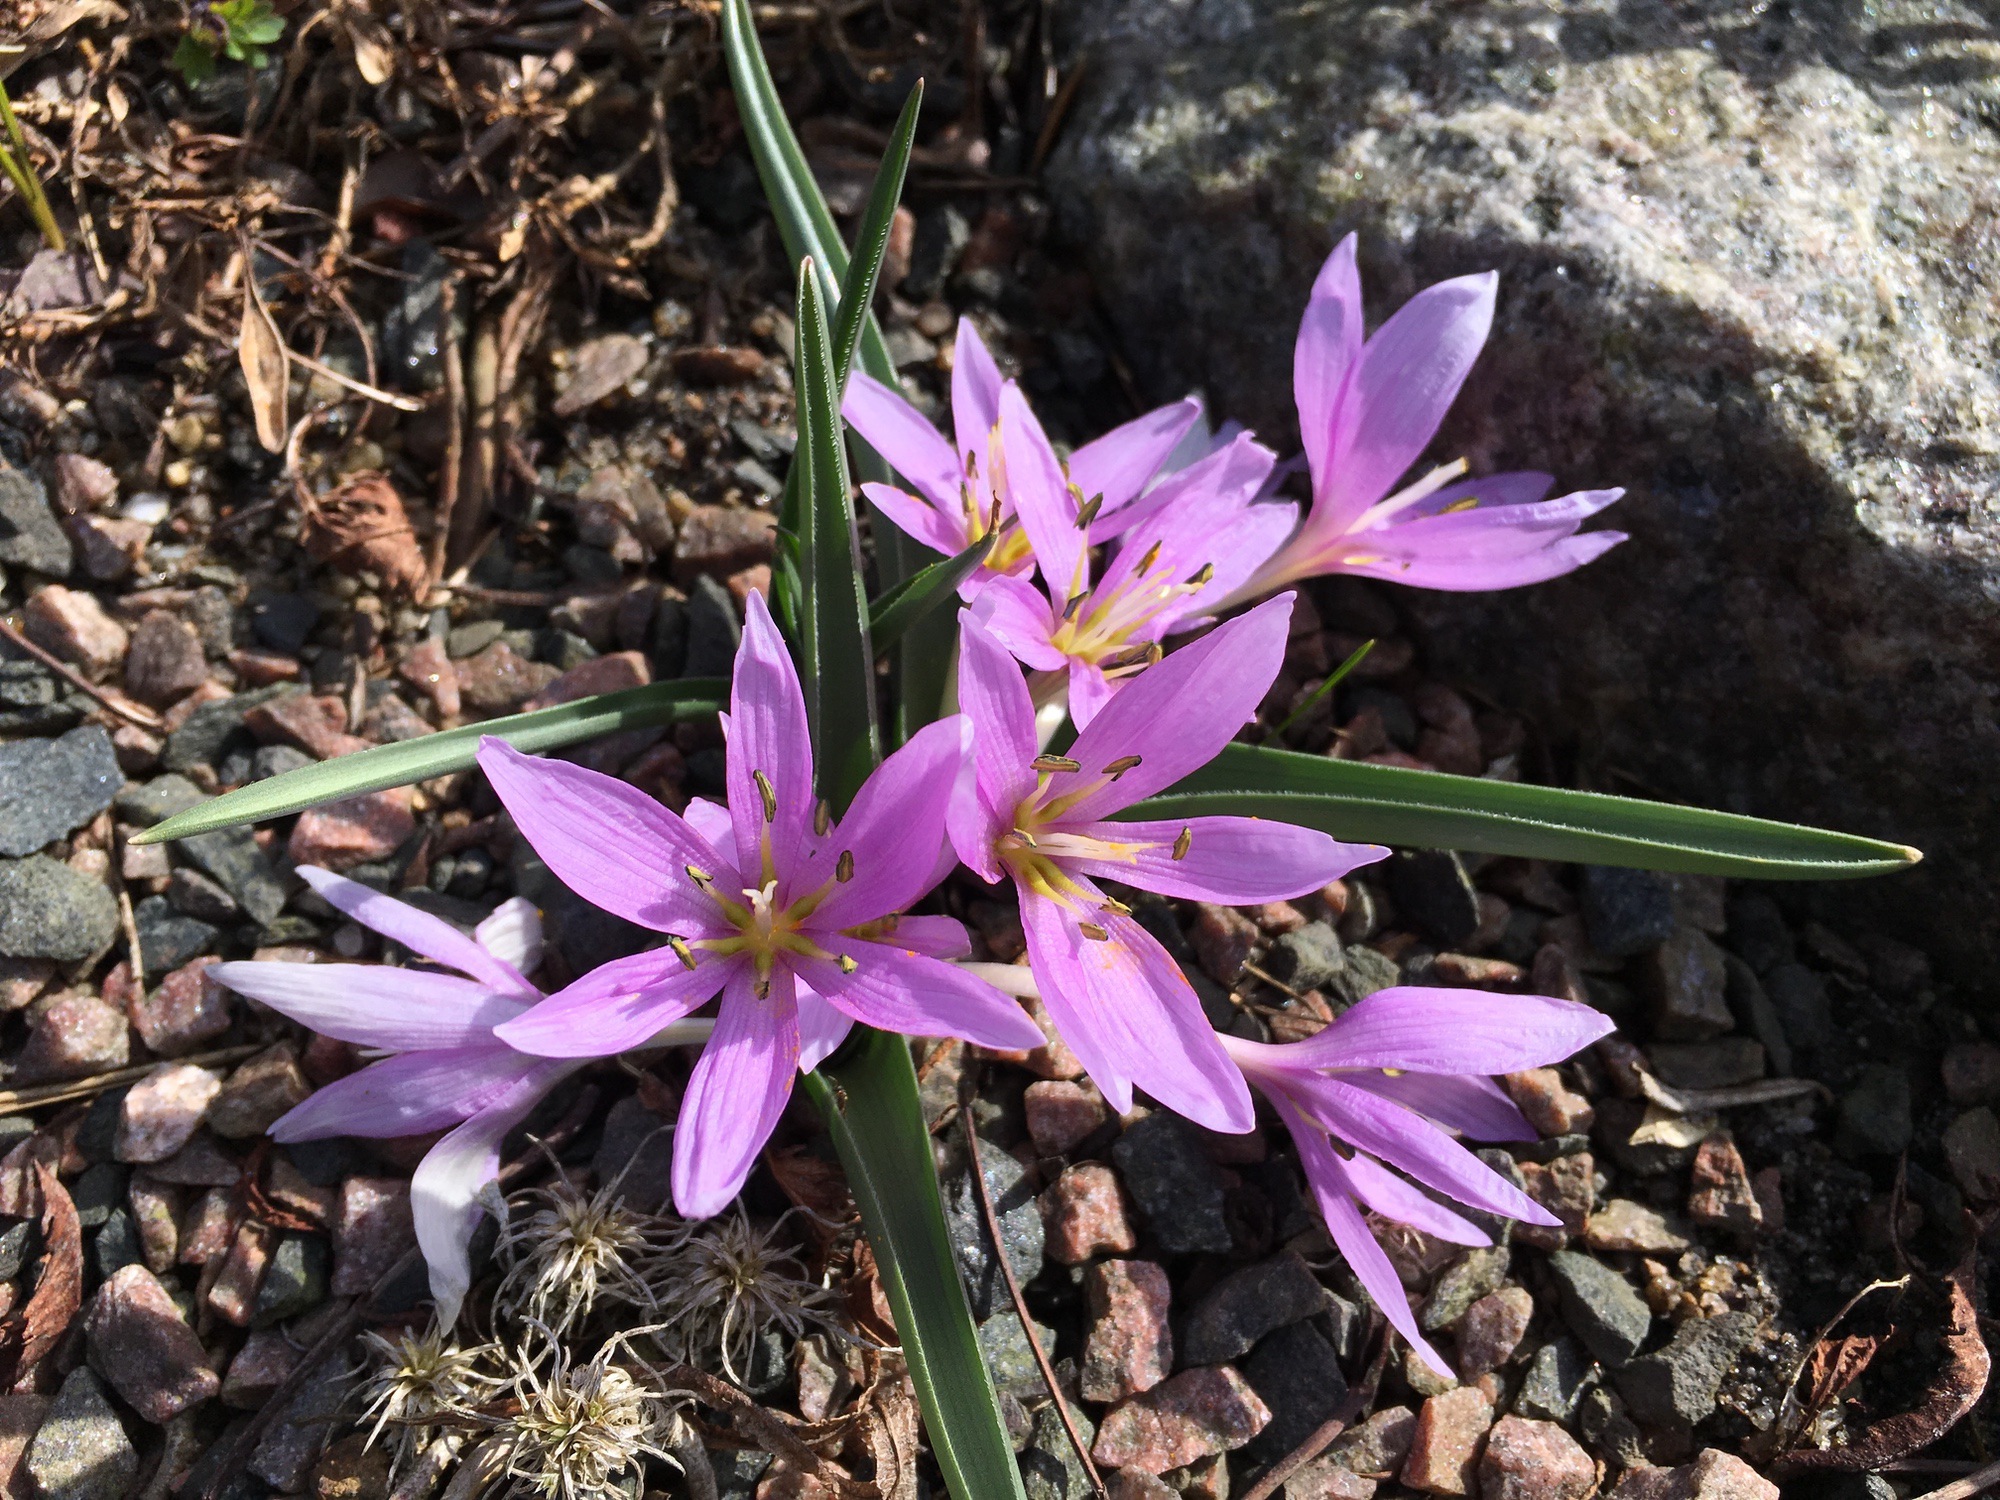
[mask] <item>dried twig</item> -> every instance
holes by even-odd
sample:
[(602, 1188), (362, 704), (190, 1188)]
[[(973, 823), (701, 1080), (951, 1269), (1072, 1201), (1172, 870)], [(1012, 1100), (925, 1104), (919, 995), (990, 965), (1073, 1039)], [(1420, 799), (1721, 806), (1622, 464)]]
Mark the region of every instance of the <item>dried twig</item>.
[(1969, 1500), (2000, 1484), (2000, 1461), (1985, 1466), (1953, 1482), (1915, 1498), (1915, 1500)]
[[(164, 1059), (130, 1066), (82, 1079), (0, 1092), (0, 1116), (18, 1113), (47, 1104), (62, 1103), (93, 1096), (103, 1090), (142, 1079), (160, 1067)], [(176, 1063), (202, 1067), (223, 1065), (243, 1059), (262, 1049), (263, 1043), (251, 1043), (170, 1060)]]
[(1296, 1471), (1317, 1457), (1372, 1403), (1384, 1369), (1390, 1341), (1384, 1324), (1378, 1336), (1376, 1352), (1364, 1379), (1351, 1390), (1334, 1413), (1295, 1448), (1262, 1476), (1243, 1496), (1243, 1500), (1266, 1500)]
[(165, 726), (161, 720), (149, 710), (117, 693), (97, 687), (68, 665), (27, 638), (4, 619), (0, 617), (0, 635), (11, 644), (24, 651), (111, 711), (136, 726), (154, 733), (162, 732)]

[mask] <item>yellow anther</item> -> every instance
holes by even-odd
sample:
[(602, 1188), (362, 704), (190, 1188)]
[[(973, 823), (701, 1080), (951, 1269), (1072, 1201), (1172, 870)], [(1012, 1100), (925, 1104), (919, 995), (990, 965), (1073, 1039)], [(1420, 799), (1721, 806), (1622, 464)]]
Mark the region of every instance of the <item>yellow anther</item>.
[(1137, 575), (1143, 576), (1157, 561), (1163, 546), (1163, 541), (1156, 541), (1139, 562), (1135, 571)]
[(668, 945), (685, 968), (691, 971), (696, 968), (696, 958), (685, 940), (677, 935), (668, 934), (667, 939)]
[(1115, 898), (1105, 896), (1101, 903), (1101, 908), (1118, 915), (1131, 915), (1133, 909)]
[(1079, 923), (1079, 931), (1085, 938), (1095, 941), (1108, 941), (1109, 935), (1108, 931), (1101, 926), (1090, 923)]
[(1204, 586), (1213, 578), (1215, 570), (1212, 563), (1205, 563), (1201, 569), (1189, 580), (1192, 586)]
[(835, 874), (836, 880), (845, 884), (853, 878), (855, 867), (855, 861), (851, 850), (843, 850), (837, 859)]
[(839, 955), (837, 959), (838, 966), (843, 974), (850, 974), (855, 973), (859, 966), (857, 961), (849, 955)]
[(713, 879), (709, 872), (691, 864), (684, 866), (687, 875), (695, 884), (705, 892), (712, 893)]
[(762, 802), (765, 821), (769, 823), (774, 822), (777, 809), (777, 800), (773, 785), (767, 774), (761, 770), (755, 770), (752, 775)]
[(1078, 530), (1085, 530), (1094, 522), (1103, 504), (1104, 496), (1102, 492), (1084, 501), (1080, 489), (1071, 484), (1070, 489), (1073, 496), (1081, 503), (1075, 523)]
[(1038, 755), (1031, 762), (1031, 767), (1039, 772), (1079, 772), (1082, 768), (1081, 763), (1073, 758), (1051, 754)]
[(1176, 862), (1185, 859), (1191, 847), (1192, 839), (1192, 827), (1185, 825), (1172, 846), (1172, 857)]
[(1438, 514), (1455, 514), (1475, 509), (1481, 502), (1478, 496), (1468, 496), (1443, 507)]

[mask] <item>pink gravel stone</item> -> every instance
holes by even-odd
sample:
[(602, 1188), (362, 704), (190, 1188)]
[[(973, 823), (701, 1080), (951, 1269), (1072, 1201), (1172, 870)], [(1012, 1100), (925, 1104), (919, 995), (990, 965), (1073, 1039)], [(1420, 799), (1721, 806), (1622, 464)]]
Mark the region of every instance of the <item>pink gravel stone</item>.
[(398, 675), (418, 691), (430, 699), (443, 719), (455, 719), (462, 709), (458, 676), (441, 642), (427, 638), (406, 652), (397, 669)]
[(1129, 1468), (1114, 1470), (1106, 1479), (1106, 1490), (1109, 1500), (1178, 1500), (1179, 1493), (1155, 1475)]
[(1101, 1253), (1124, 1254), (1136, 1248), (1137, 1241), (1124, 1191), (1113, 1169), (1104, 1163), (1088, 1162), (1069, 1167), (1040, 1197), (1048, 1256), (1062, 1264), (1080, 1264)]
[(221, 1187), (210, 1187), (197, 1198), (182, 1219), (178, 1239), (178, 1260), (185, 1265), (203, 1266), (227, 1253), (234, 1242), (238, 1217), (232, 1190)]
[(207, 1306), (228, 1323), (245, 1328), (253, 1315), (259, 1291), (267, 1270), (271, 1237), (262, 1226), (245, 1222), (238, 1229), (226, 1259), (207, 1297)]
[(253, 707), (244, 715), (244, 726), (264, 744), (290, 744), (323, 761), (368, 748), (368, 742), (347, 732), (348, 710), (341, 697), (299, 694), (276, 699)]
[(176, 1264), (179, 1248), (179, 1225), (184, 1212), (186, 1195), (178, 1186), (161, 1181), (144, 1170), (133, 1173), (128, 1186), (127, 1201), (147, 1267), (157, 1274), (165, 1274)]
[(768, 513), (737, 507), (697, 504), (681, 522), (673, 562), (674, 583), (686, 589), (703, 573), (721, 579), (758, 563), (769, 563), (773, 550), (776, 518)]
[(522, 705), (524, 712), (555, 706), (593, 695), (627, 690), (647, 685), (651, 680), (650, 665), (645, 655), (637, 651), (622, 651), (591, 658), (563, 673)]
[(1696, 1224), (1748, 1233), (1762, 1228), (1763, 1214), (1740, 1153), (1728, 1135), (1720, 1133), (1705, 1138), (1697, 1151), (1691, 1174), (1689, 1214)]
[(1395, 1406), (1378, 1410), (1357, 1426), (1344, 1433), (1329, 1447), (1326, 1458), (1358, 1474), (1374, 1477), (1388, 1477), (1401, 1467), (1411, 1448), (1417, 1417), (1409, 1407)]
[(166, 610), (156, 610), (147, 614), (134, 629), (124, 661), (123, 680), (127, 694), (144, 703), (161, 708), (203, 684), (209, 676), (201, 640), (193, 628)]
[(294, 1045), (283, 1041), (249, 1058), (230, 1075), (208, 1107), (205, 1121), (216, 1135), (235, 1140), (262, 1135), (277, 1119), (311, 1095), (311, 1086), (300, 1068)]
[(461, 703), (487, 715), (513, 712), (520, 703), (545, 687), (559, 675), (555, 667), (523, 658), (503, 640), (496, 641), (472, 657), (453, 663)]
[(126, 629), (108, 614), (94, 595), (51, 583), (30, 597), (24, 610), (27, 635), (51, 653), (97, 677), (107, 674), (123, 660), (129, 640)]
[(333, 1296), (365, 1295), (415, 1242), (408, 1180), (357, 1176), (344, 1179), (333, 1223), (334, 1269), (330, 1285)]
[(1377, 1481), (1354, 1473), (1330, 1461), (1320, 1459), (1303, 1466), (1286, 1480), (1282, 1492), (1285, 1500), (1372, 1500), (1378, 1489)]
[(1583, 1233), (1594, 1201), (1594, 1158), (1589, 1152), (1559, 1158), (1549, 1164), (1521, 1163), (1521, 1170), (1527, 1194), (1561, 1221), (1561, 1228), (1517, 1224), (1514, 1233), (1518, 1240), (1548, 1251), (1560, 1250), (1570, 1237)]
[(207, 1363), (203, 1346), (157, 1278), (142, 1265), (124, 1265), (102, 1284), (91, 1304), (85, 1325), (90, 1363), (146, 1421), (159, 1425), (216, 1395), (221, 1382)]
[(1410, 1448), (1399, 1475), (1403, 1484), (1425, 1493), (1452, 1496), (1476, 1495), (1477, 1470), (1486, 1437), (1493, 1420), (1492, 1402), (1479, 1386), (1462, 1386), (1428, 1398), (1417, 1417)]
[(1109, 1410), (1102, 1420), (1091, 1455), (1098, 1465), (1136, 1469), (1156, 1474), (1244, 1446), (1271, 1421), (1271, 1412), (1235, 1368), (1225, 1365), (1189, 1369)]
[(1672, 1468), (1643, 1467), (1627, 1470), (1606, 1500), (1780, 1500), (1780, 1490), (1739, 1457), (1716, 1449), (1706, 1449), (1691, 1463)]
[(1084, 1274), (1087, 1334), (1077, 1388), (1086, 1401), (1116, 1402), (1159, 1385), (1173, 1367), (1173, 1339), (1169, 1323), (1170, 1290), (1165, 1270), (1155, 1263), (1133, 1260), (1115, 1260), (1089, 1265)]
[(80, 1078), (125, 1066), (129, 1060), (129, 1030), (125, 1014), (90, 995), (67, 994), (50, 1003), (24, 1045), (11, 1080), (16, 1085)]
[(184, 1064), (164, 1065), (133, 1086), (122, 1099), (113, 1155), (119, 1161), (137, 1163), (160, 1162), (180, 1151), (202, 1122), (203, 1114), (222, 1086), (219, 1077), (210, 1071)]
[(159, 1056), (172, 1057), (189, 1053), (226, 1032), (231, 1024), (229, 992), (206, 973), (220, 958), (200, 957), (164, 976), (150, 996), (130, 996), (126, 1003), (127, 1015), (145, 1046)]
[(1545, 1137), (1588, 1132), (1595, 1123), (1595, 1111), (1589, 1100), (1569, 1088), (1556, 1069), (1544, 1067), (1507, 1075), (1502, 1081), (1510, 1096), (1534, 1128)]
[(397, 786), (309, 809), (301, 814), (288, 842), (286, 852), (295, 865), (311, 864), (342, 871), (360, 863), (387, 858), (416, 830), (410, 788)]
[(1045, 1156), (1062, 1156), (1086, 1139), (1112, 1116), (1108, 1105), (1093, 1085), (1063, 1080), (1046, 1080), (1030, 1084), (1024, 1094), (1024, 1108), (1028, 1132), (1038, 1152)]
[(1512, 1358), (1533, 1319), (1535, 1304), (1532, 1295), (1522, 1287), (1504, 1287), (1474, 1302), (1462, 1317), (1456, 1331), (1461, 1379), (1472, 1381), (1488, 1371), (1499, 1369)]
[(1241, 976), (1243, 964), (1263, 937), (1255, 923), (1237, 909), (1201, 902), (1188, 937), (1203, 970), (1219, 983), (1232, 984)]
[(303, 1354), (282, 1331), (275, 1329), (251, 1333), (229, 1365), (220, 1389), (222, 1400), (227, 1406), (248, 1410), (260, 1408), (297, 1364)]
[(1598, 1484), (1594, 1461), (1567, 1431), (1555, 1423), (1508, 1416), (1500, 1419), (1491, 1430), (1479, 1467), (1479, 1500), (1587, 1500)]

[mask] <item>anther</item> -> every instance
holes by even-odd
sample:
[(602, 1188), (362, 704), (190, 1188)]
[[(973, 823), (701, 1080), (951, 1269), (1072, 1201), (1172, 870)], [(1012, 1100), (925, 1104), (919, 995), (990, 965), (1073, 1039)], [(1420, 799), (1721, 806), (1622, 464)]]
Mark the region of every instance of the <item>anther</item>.
[(757, 998), (761, 1000), (768, 999), (771, 991), (771, 980), (769, 976), (761, 976), (753, 982), (753, 992)]
[(852, 974), (859, 968), (858, 962), (852, 957), (844, 954), (837, 957), (837, 963), (840, 970), (843, 974)]
[(1067, 622), (1074, 619), (1077, 612), (1090, 596), (1089, 591), (1085, 590), (1073, 595), (1065, 605), (1063, 613), (1063, 620)]
[(1120, 915), (1130, 916), (1133, 909), (1115, 898), (1107, 896), (1100, 901), (1101, 909)]
[(845, 883), (851, 880), (854, 874), (855, 866), (854, 858), (851, 850), (843, 850), (837, 859), (835, 874), (837, 882)]
[(814, 829), (816, 836), (824, 837), (830, 828), (830, 805), (824, 800), (820, 800), (816, 806), (814, 820)]
[(687, 875), (693, 882), (705, 892), (712, 893), (713, 879), (709, 872), (691, 864), (684, 866)]
[(1201, 569), (1189, 579), (1190, 586), (1198, 587), (1204, 586), (1213, 578), (1215, 571), (1213, 563), (1205, 563)]
[(1052, 754), (1044, 754), (1036, 756), (1031, 762), (1031, 768), (1039, 772), (1079, 772), (1082, 768), (1081, 762), (1069, 757)]
[(1443, 507), (1439, 514), (1454, 514), (1461, 513), (1475, 509), (1481, 502), (1479, 496), (1469, 496)]
[(1163, 546), (1163, 541), (1156, 541), (1139, 562), (1135, 571), (1137, 575), (1143, 576), (1157, 561)]
[(768, 775), (763, 770), (755, 770), (752, 775), (762, 801), (765, 822), (769, 823), (774, 822), (777, 809), (777, 802), (774, 787)]
[(1079, 923), (1079, 931), (1085, 938), (1095, 941), (1108, 941), (1109, 933), (1105, 928), (1091, 923)]
[(1115, 779), (1124, 773), (1139, 766), (1142, 762), (1142, 756), (1135, 754), (1116, 758), (1105, 765), (1104, 771)]
[(679, 936), (668, 934), (667, 939), (668, 945), (685, 968), (691, 971), (696, 968), (696, 959), (687, 942)]
[(1185, 825), (1172, 846), (1172, 857), (1176, 862), (1185, 859), (1191, 847), (1192, 839), (1192, 830), (1191, 825)]
[[(1086, 501), (1082, 501), (1075, 523), (1078, 530), (1086, 530), (1095, 520), (1103, 504), (1104, 496), (1101, 492)], [(1081, 491), (1073, 484), (1070, 491), (1081, 500)]]

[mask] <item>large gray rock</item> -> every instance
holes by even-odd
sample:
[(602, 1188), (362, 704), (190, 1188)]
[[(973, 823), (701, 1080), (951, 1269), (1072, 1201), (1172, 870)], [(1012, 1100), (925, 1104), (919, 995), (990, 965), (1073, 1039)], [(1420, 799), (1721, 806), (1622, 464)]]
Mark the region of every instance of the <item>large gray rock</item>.
[(0, 746), (0, 855), (15, 857), (29, 854), (85, 824), (110, 804), (124, 781), (110, 737), (100, 725), (85, 725), (52, 740), (20, 740)]
[(1898, 913), (1961, 965), (2000, 949), (2000, 910), (1986, 896), (2000, 856), (2000, 727), (1991, 708), (2000, 683), (2000, 300), (2000, 135), (2000, 21), (1986, 8), (1812, 0), (1752, 12), (1733, 0), (1630, 6), (1568, 0), (1526, 10), (1499, 0), (1079, 0), (1063, 12), (1091, 67), (1049, 171), (1063, 229), (1087, 253), (1134, 370), (1161, 397), (1205, 388), (1219, 410), (1291, 443), (1290, 345), (1312, 272), (1341, 234), (1357, 230), (1371, 319), (1378, 321), (1428, 282), (1494, 267), (1502, 274), (1495, 332), (1435, 450), (1436, 459), (1554, 471), (1562, 488), (1629, 487), (1608, 520), (1634, 539), (1568, 580), (1498, 595), (1405, 592), (1441, 670), (1479, 680), (1578, 740), (1587, 765), (1625, 770), (1671, 796), (1890, 837), (1927, 850), (1925, 869), (1827, 896)]

